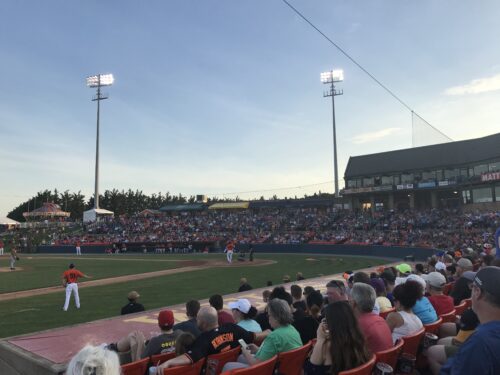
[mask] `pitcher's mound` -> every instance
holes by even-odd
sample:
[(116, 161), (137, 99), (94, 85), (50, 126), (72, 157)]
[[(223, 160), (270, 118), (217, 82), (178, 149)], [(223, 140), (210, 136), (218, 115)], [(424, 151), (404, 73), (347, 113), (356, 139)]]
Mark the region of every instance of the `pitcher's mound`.
[(5, 272), (12, 272), (21, 271), (24, 269), (21, 267), (17, 267), (13, 270), (12, 270), (8, 267), (0, 267), (0, 273)]

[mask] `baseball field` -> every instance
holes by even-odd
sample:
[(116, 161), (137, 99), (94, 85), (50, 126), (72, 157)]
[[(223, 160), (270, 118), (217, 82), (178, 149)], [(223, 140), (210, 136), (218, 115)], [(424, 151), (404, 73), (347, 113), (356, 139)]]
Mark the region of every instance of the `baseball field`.
[[(105, 255), (84, 254), (83, 256), (38, 254), (34, 255), (22, 255), (13, 272), (8, 269), (8, 256), (0, 257), (0, 338), (86, 322), (119, 315), (121, 307), (127, 303), (126, 294), (133, 289), (141, 294), (139, 302), (143, 303), (146, 309), (152, 309), (182, 303), (190, 299), (204, 299), (215, 293), (227, 294), (236, 292), (239, 286), (239, 279), (244, 276), (254, 288), (264, 287), (269, 280), (275, 285), (280, 284), (284, 274), (293, 277), (300, 271), (307, 278), (338, 273), (388, 263), (384, 259), (295, 254), (257, 254), (255, 262), (239, 262), (235, 259), (232, 265), (227, 265), (223, 254), (219, 254)], [(78, 269), (93, 278), (79, 281), (81, 309), (77, 310), (72, 298), (68, 312), (61, 311), (65, 294), (61, 282), (61, 275), (72, 261)]]

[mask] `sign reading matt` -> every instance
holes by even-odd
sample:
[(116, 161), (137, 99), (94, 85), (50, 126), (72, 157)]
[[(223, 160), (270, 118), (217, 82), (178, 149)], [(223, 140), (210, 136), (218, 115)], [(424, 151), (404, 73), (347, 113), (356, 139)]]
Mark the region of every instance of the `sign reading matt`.
[(500, 172), (493, 172), (489, 173), (485, 173), (481, 175), (481, 181), (484, 182), (499, 180), (500, 180)]

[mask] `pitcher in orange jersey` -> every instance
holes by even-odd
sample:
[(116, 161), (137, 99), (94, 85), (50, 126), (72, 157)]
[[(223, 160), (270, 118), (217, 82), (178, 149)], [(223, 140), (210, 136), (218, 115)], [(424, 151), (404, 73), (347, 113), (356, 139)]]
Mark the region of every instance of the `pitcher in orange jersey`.
[(78, 278), (82, 277), (87, 278), (91, 278), (91, 276), (86, 275), (79, 270), (75, 269), (75, 264), (71, 263), (68, 270), (63, 273), (62, 278), (63, 286), (65, 286), (66, 292), (66, 296), (64, 305), (63, 310), (67, 312), (72, 292), (74, 295), (76, 308), (78, 309), (80, 308), (80, 302), (78, 290), (78, 283), (77, 285)]

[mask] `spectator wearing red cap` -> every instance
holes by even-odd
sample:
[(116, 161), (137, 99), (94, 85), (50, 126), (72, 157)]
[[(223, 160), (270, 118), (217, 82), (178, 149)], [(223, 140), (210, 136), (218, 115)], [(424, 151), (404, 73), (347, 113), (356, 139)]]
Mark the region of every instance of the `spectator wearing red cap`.
[(472, 374), (491, 375), (500, 374), (500, 287), (500, 267), (486, 267), (478, 272), (474, 278), (472, 292), (472, 307), (478, 318), (481, 323), (473, 334), (465, 342), (460, 348), (457, 354), (448, 361), (441, 369), (440, 374), (444, 375), (453, 374)]
[(172, 310), (161, 310), (158, 315), (158, 324), (162, 332), (161, 334), (146, 341), (144, 335), (141, 331), (136, 331), (132, 332), (126, 337), (122, 339), (115, 344), (108, 345), (108, 348), (119, 352), (125, 352), (130, 351), (131, 359), (133, 361), (153, 355), (175, 351), (175, 342), (177, 338), (183, 331), (173, 330), (174, 322), (175, 324), (174, 317)]

